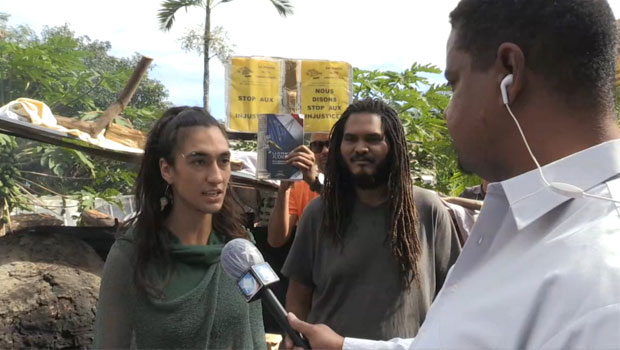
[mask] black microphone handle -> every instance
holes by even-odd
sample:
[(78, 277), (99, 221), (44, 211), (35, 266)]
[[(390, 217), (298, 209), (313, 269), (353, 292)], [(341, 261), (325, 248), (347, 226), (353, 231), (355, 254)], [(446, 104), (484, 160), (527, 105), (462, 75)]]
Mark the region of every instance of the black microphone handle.
[(301, 347), (304, 349), (311, 349), (309, 342), (298, 332), (293, 329), (290, 325), (287, 318), (287, 312), (281, 304), (268, 286), (265, 286), (262, 292), (261, 298), (267, 305), (271, 313), (275, 318), (278, 323), (286, 332), (291, 338), (295, 346)]

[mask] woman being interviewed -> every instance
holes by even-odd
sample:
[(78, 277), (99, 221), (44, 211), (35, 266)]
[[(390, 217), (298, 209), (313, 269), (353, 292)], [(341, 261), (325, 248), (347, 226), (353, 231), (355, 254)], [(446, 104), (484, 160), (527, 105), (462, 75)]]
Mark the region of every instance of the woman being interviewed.
[(231, 175), (229, 146), (225, 131), (215, 119), (200, 108), (176, 107), (168, 110), (155, 125), (148, 138), (136, 186), (137, 214), (132, 226), (124, 236), (116, 241), (107, 257), (102, 280), (96, 320), (95, 348), (115, 349), (131, 347), (133, 341), (138, 349), (169, 348), (213, 349), (239, 349), (266, 348), (260, 303), (246, 303), (233, 280), (226, 275), (218, 262), (223, 244), (233, 238), (251, 238), (242, 225), (241, 210), (233, 198), (228, 184)]

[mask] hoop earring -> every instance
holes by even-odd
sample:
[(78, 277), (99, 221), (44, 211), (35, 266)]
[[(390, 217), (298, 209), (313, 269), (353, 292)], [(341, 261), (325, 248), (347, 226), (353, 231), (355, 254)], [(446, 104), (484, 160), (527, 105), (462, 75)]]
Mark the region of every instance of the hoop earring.
[(169, 183), (167, 183), (162, 197), (160, 197), (160, 211), (164, 211), (168, 205), (172, 205), (173, 203), (173, 198), (171, 188)]

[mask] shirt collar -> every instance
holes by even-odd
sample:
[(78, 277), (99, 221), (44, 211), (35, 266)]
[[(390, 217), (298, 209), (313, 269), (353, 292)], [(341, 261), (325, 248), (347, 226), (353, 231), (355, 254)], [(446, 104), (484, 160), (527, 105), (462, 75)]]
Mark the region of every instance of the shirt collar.
[[(561, 182), (574, 185), (586, 191), (620, 173), (620, 139), (603, 143), (578, 152), (546, 165), (542, 168), (545, 176), (549, 182)], [(522, 229), (571, 198), (553, 192), (543, 181), (538, 168), (499, 183), (503, 189), (518, 230)]]

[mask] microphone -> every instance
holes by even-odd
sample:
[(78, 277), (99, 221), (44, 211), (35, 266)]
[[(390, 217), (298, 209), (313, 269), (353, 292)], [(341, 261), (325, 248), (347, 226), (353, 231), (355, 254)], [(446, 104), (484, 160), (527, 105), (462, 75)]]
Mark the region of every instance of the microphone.
[(303, 338), (301, 334), (292, 329), (287, 319), (287, 312), (268, 286), (279, 281), (279, 277), (265, 260), (259, 250), (249, 241), (245, 239), (237, 238), (226, 243), (222, 250), (220, 259), (222, 267), (227, 274), (236, 281), (239, 288), (246, 301), (250, 302), (258, 299), (262, 299), (271, 313), (279, 324), (291, 338), (295, 346), (311, 349), (309, 342)]

